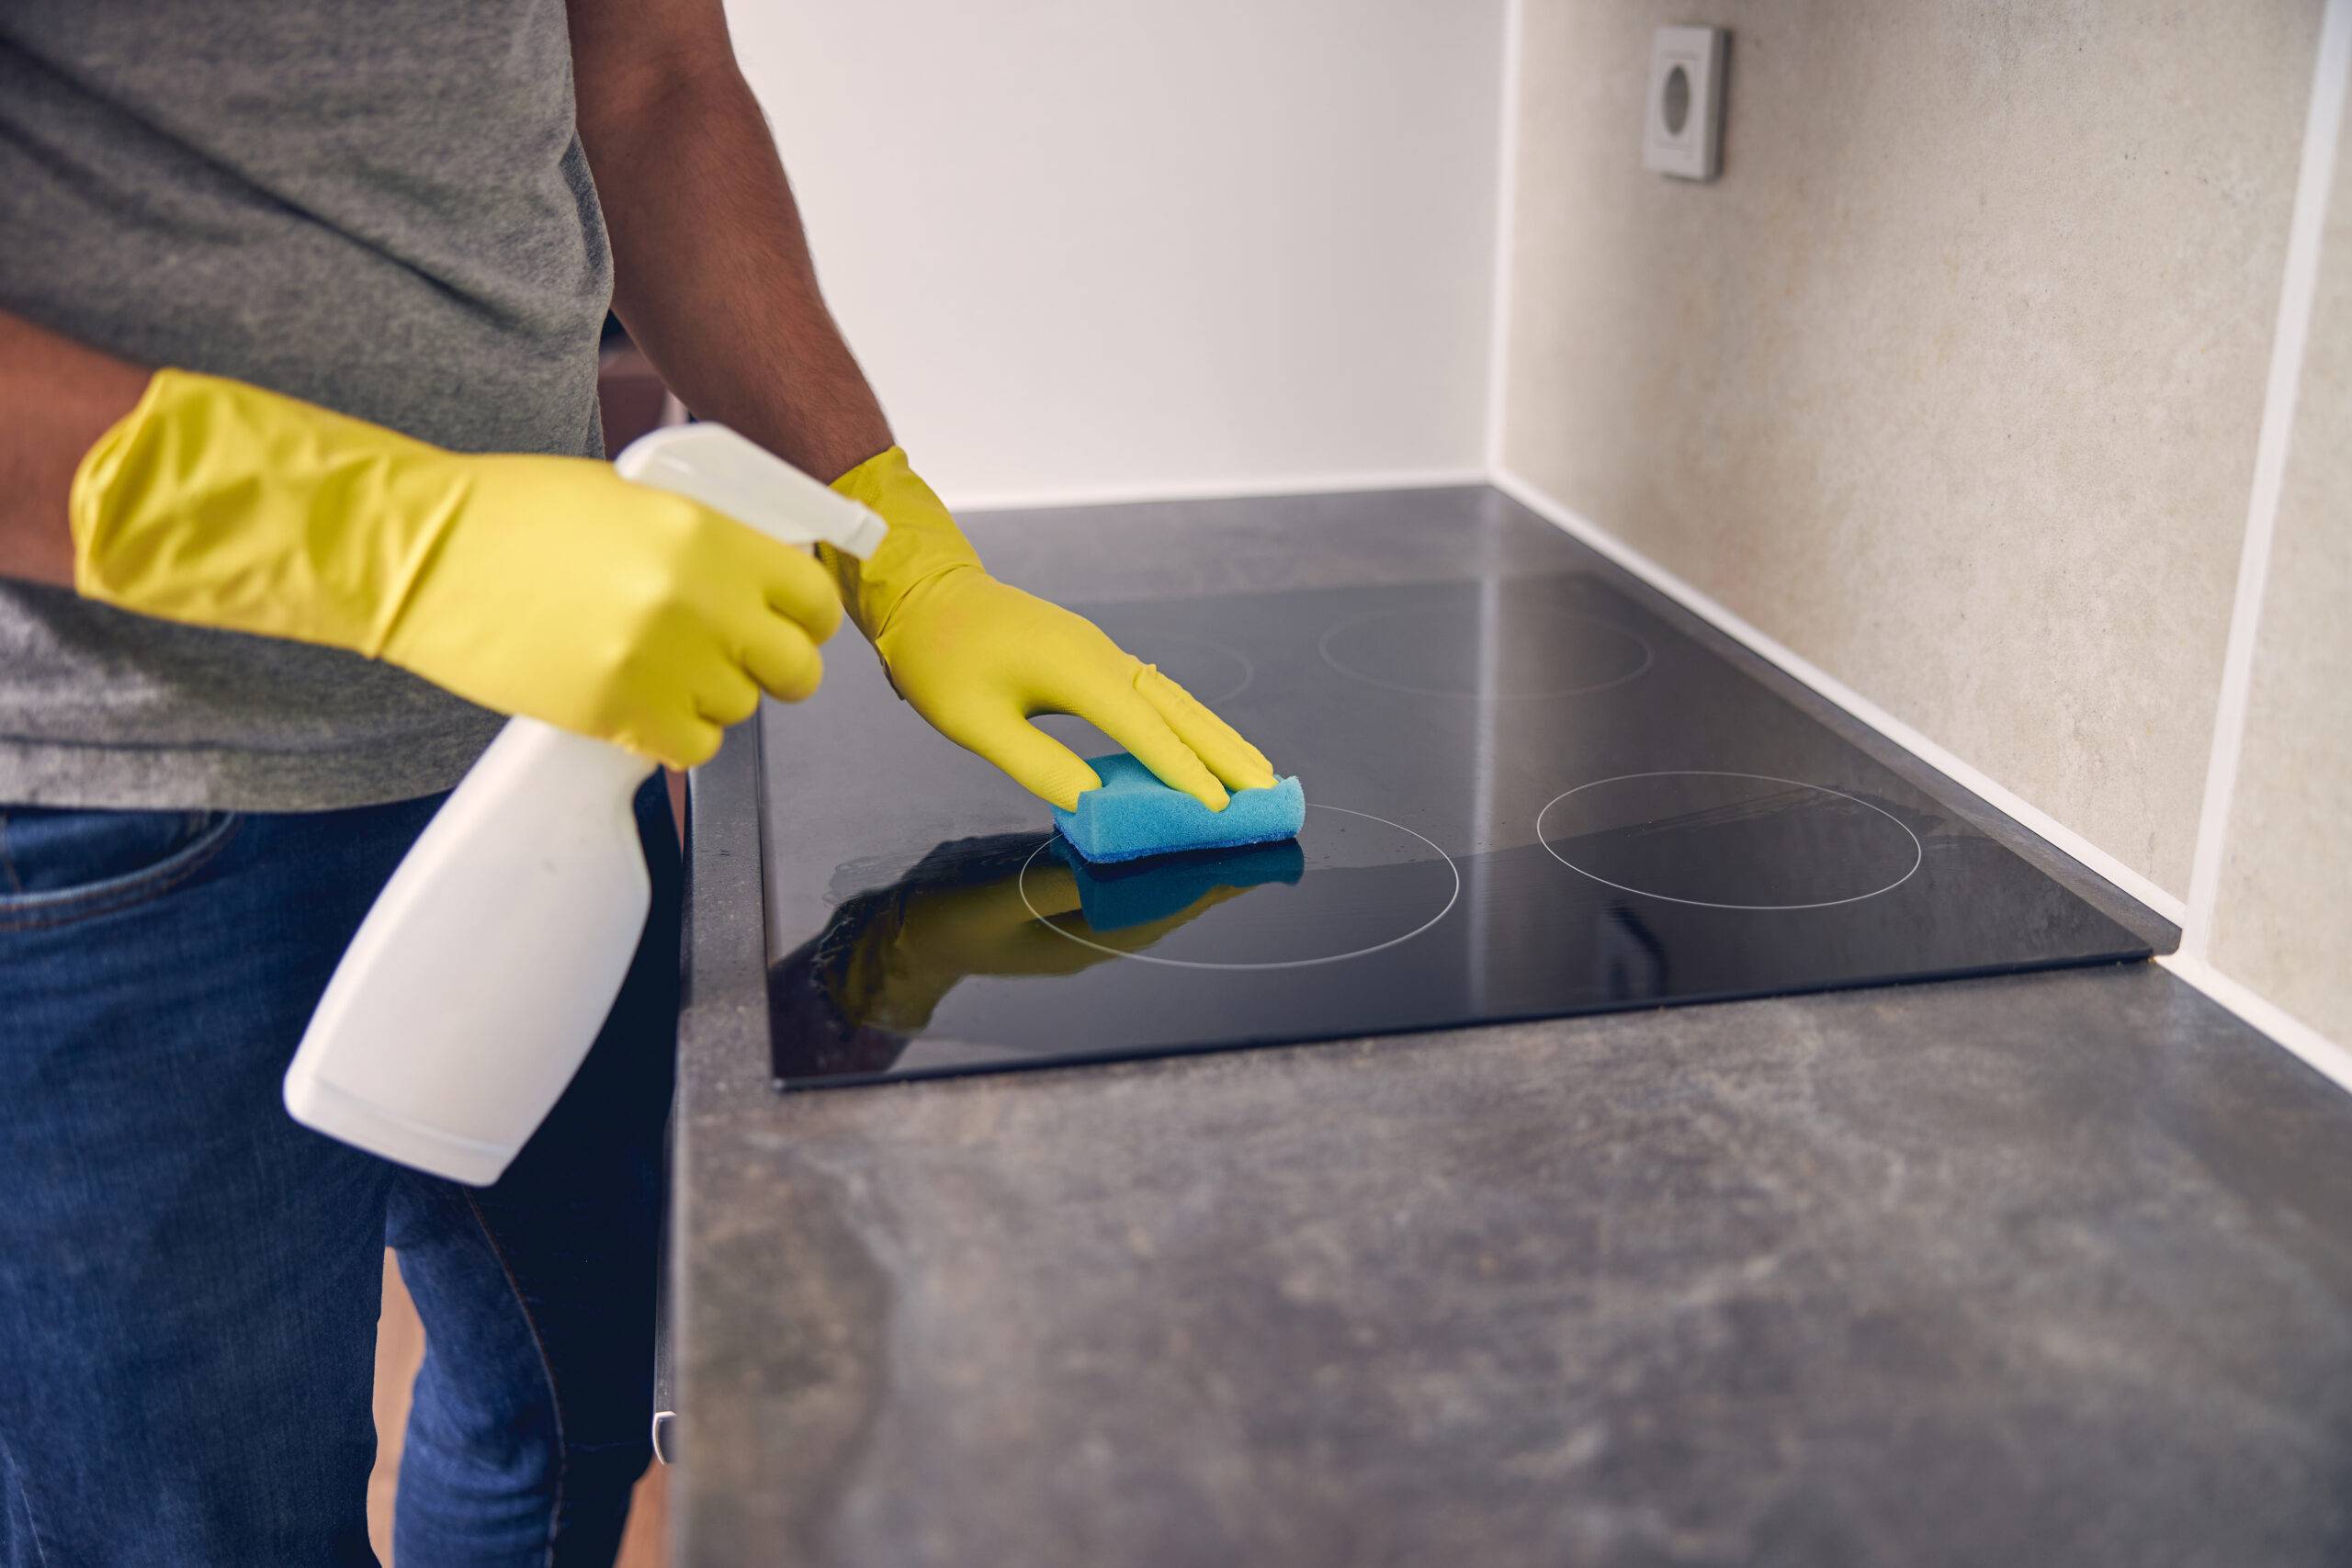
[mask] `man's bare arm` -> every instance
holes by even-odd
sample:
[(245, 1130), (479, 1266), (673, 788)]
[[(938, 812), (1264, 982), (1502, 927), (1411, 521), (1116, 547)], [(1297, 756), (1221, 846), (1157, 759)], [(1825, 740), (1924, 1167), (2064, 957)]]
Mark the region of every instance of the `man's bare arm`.
[(148, 379), (148, 371), (0, 310), (0, 576), (70, 587), (74, 580), (74, 550), (68, 525), (67, 500), (74, 473), (81, 458), (104, 433), (136, 404)]
[(579, 124), (609, 227), (616, 262), (616, 312), (672, 388), (696, 413), (729, 425), (827, 481), (893, 444), (887, 420), (822, 300), (797, 211), (770, 132), (733, 56), (719, 0), (570, 0)]

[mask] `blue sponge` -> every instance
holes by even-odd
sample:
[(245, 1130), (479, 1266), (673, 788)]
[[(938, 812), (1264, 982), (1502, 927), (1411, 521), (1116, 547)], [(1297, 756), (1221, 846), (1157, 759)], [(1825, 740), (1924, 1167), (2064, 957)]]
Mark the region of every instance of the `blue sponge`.
[(1089, 862), (1114, 863), (1175, 852), (1274, 841), (1295, 838), (1304, 826), (1304, 792), (1296, 777), (1280, 779), (1272, 787), (1235, 792), (1224, 812), (1213, 812), (1189, 795), (1162, 784), (1136, 757), (1120, 751), (1089, 760), (1102, 784), (1080, 795), (1074, 811), (1052, 810), (1062, 835)]

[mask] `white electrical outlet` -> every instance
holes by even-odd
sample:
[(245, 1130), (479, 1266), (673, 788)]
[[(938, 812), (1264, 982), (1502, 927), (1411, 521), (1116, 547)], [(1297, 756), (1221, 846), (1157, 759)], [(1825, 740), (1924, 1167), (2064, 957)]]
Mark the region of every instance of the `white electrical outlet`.
[(1722, 99), (1727, 34), (1721, 28), (1679, 27), (1658, 28), (1654, 37), (1645, 107), (1644, 166), (1679, 177), (1710, 181), (1719, 173)]

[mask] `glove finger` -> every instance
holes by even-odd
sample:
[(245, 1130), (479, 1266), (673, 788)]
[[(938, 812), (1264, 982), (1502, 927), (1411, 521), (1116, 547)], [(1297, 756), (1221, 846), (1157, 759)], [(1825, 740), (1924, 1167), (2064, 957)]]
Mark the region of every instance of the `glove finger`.
[(1136, 688), (1173, 731), (1229, 789), (1270, 788), (1277, 778), (1267, 757), (1173, 680), (1147, 664), (1136, 679)]
[(1092, 724), (1148, 768), (1163, 784), (1193, 796), (1213, 811), (1222, 811), (1230, 799), (1227, 790), (1195, 752), (1131, 685), (1122, 682), (1088, 695), (1086, 699), (1069, 705), (1069, 711)]
[(792, 623), (775, 619), (748, 641), (741, 653), (742, 667), (759, 686), (783, 702), (802, 702), (818, 689), (822, 676), (822, 657), (805, 633)]
[(1077, 753), (1020, 717), (1010, 717), (1001, 722), (977, 726), (940, 727), (949, 739), (983, 758), (1033, 794), (1063, 809), (1074, 809), (1079, 794), (1100, 785), (1100, 778)]
[(610, 738), (630, 751), (678, 771), (685, 771), (707, 761), (717, 751), (724, 733), (719, 727), (688, 711), (667, 711), (644, 713), (636, 728), (625, 729)]
[(701, 684), (695, 696), (695, 709), (702, 718), (723, 728), (748, 719), (757, 709), (761, 694), (759, 685), (741, 669), (729, 663), (713, 670)]
[(766, 602), (773, 610), (795, 622), (813, 642), (822, 643), (833, 635), (842, 619), (842, 607), (833, 578), (815, 558), (799, 549), (775, 546), (768, 554), (761, 581)]

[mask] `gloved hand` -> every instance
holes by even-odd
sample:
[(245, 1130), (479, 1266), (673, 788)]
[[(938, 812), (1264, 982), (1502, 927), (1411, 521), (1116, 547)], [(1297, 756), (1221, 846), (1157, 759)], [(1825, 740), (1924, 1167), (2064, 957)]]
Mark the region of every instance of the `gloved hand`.
[(171, 620), (336, 646), (395, 663), (478, 704), (604, 739), (677, 768), (695, 765), (716, 752), (722, 728), (751, 716), (762, 688), (788, 702), (815, 691), (822, 670), (816, 646), (837, 627), (842, 608), (827, 571), (813, 558), (687, 499), (621, 479), (607, 465), (579, 457), (461, 455), (244, 383), (166, 368), (155, 374), (140, 403), (83, 457), (69, 495), (78, 592), (104, 604)]
[(1067, 713), (1091, 722), (1164, 782), (1222, 811), (1232, 789), (1272, 786), (1276, 777), (1265, 756), (1172, 681), (1122, 649), (1088, 620), (990, 578), (945, 508), (895, 446), (836, 479), (833, 489), (871, 507), (889, 525), (889, 535), (866, 562), (820, 546), (819, 554), (834, 572), (850, 615), (879, 651), (898, 693), (941, 733), (991, 762), (1033, 793), (1067, 810), (1101, 781), (1079, 756), (1026, 721), (1040, 713)]

